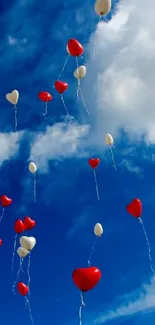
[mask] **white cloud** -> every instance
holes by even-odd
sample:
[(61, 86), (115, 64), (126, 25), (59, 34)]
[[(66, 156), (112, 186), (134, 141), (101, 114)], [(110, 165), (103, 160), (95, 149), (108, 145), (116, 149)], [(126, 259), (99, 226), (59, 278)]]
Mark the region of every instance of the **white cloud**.
[(34, 160), (40, 170), (41, 168), (45, 173), (48, 169), (48, 162), (53, 159), (59, 160), (65, 158), (76, 156), (78, 151), (78, 156), (85, 155), (85, 151), (84, 149), (83, 142), (88, 133), (89, 129), (89, 125), (80, 125), (73, 123), (58, 123), (53, 126), (48, 126), (45, 132), (37, 134), (34, 142), (31, 147), (30, 160)]
[(138, 166), (134, 165), (134, 164), (131, 160), (125, 159), (123, 159), (120, 164), (120, 167), (126, 170), (131, 173), (137, 174), (138, 176), (142, 176), (143, 169)]
[(18, 151), (19, 149), (19, 145), (20, 145), (19, 141), (23, 132), (20, 132), (16, 133), (0, 133), (0, 164), (1, 166), (3, 162), (9, 160), (9, 159), (14, 157)]
[(148, 6), (146, 0), (129, 1), (125, 0), (120, 0), (117, 13), (109, 23), (105, 22), (101, 22), (92, 36), (90, 40), (89, 49), (91, 53), (95, 46), (97, 54), (95, 59), (90, 59), (87, 63), (88, 70), (85, 87), (87, 92), (89, 88), (89, 83), (94, 86), (94, 106), (97, 106), (96, 119), (96, 129), (103, 134), (103, 130), (116, 135), (122, 127), (131, 135), (137, 134), (138, 135), (146, 134), (146, 140), (150, 142), (155, 142), (155, 130), (154, 126), (155, 116), (155, 111), (154, 107), (155, 99), (155, 37), (154, 20), (155, 2), (151, 0)]
[(150, 283), (146, 285), (144, 285), (139, 289), (130, 293), (131, 294), (124, 295), (116, 299), (111, 309), (107, 310), (102, 314), (93, 322), (96, 324), (101, 324), (122, 318), (127, 317), (133, 316), (137, 313), (142, 312), (147, 312), (155, 308), (155, 294), (154, 290), (155, 282), (155, 277), (153, 277)]

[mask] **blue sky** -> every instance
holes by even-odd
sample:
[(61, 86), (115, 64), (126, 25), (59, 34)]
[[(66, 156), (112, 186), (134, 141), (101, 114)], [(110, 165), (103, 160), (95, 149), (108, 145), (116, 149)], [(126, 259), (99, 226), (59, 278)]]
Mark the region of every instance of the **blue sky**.
[[(154, 324), (155, 311), (154, 292), (155, 279), (152, 275), (149, 265), (147, 247), (142, 230), (137, 220), (127, 214), (125, 207), (136, 196), (143, 202), (143, 218), (151, 246), (153, 263), (155, 259), (154, 233), (155, 229), (154, 215), (155, 205), (154, 196), (155, 190), (154, 175), (155, 161), (153, 156), (155, 139), (154, 126), (154, 51), (153, 43), (155, 38), (153, 30), (154, 18), (152, 14), (153, 10), (145, 7), (145, 1), (128, 4), (127, 0), (112, 4), (112, 12), (108, 15), (109, 22), (99, 24), (93, 9), (94, 1), (43, 1), (21, 1), (3, 1), (0, 6), (0, 15), (1, 57), (0, 64), (1, 78), (0, 101), (1, 99), (0, 140), (1, 193), (13, 198), (13, 204), (6, 209), (0, 231), (0, 236), (4, 243), (1, 249), (1, 303), (0, 322), (5, 325), (13, 324), (22, 325), (30, 324), (28, 312), (25, 308), (24, 298), (19, 295), (12, 295), (12, 286), (14, 279), (11, 274), (11, 264), (14, 236), (13, 226), (16, 219), (23, 218), (27, 215), (36, 220), (37, 226), (28, 234), (36, 237), (38, 243), (32, 252), (31, 261), (31, 305), (33, 317), (36, 325), (56, 323), (54, 325), (79, 324), (78, 311), (80, 300), (79, 292), (72, 282), (72, 272), (75, 268), (87, 266), (87, 261), (94, 241), (93, 226), (99, 221), (104, 227), (104, 235), (98, 242), (92, 258), (92, 265), (99, 267), (102, 272), (102, 278), (97, 287), (84, 295), (86, 306), (83, 311), (83, 323), (116, 325)], [(87, 107), (91, 113), (90, 118), (86, 113), (81, 102), (76, 105), (76, 81), (73, 76), (76, 63), (74, 58), (70, 58), (61, 79), (70, 85), (64, 96), (69, 112), (76, 119), (68, 125), (60, 99), (53, 86), (55, 81), (61, 70), (66, 58), (66, 46), (68, 39), (73, 37), (78, 39), (85, 46), (85, 52), (79, 63), (87, 65), (87, 75), (81, 84)], [(5, 94), (17, 88), (20, 94), (18, 105), (18, 133), (14, 135), (14, 111), (5, 98)], [(96, 171), (101, 201), (97, 202), (93, 173), (88, 164), (89, 157), (99, 157), (101, 162)], [(104, 134), (111, 132), (115, 140), (114, 152), (117, 168), (116, 172), (112, 167), (111, 156), (104, 143)], [(29, 160), (34, 160), (38, 166), (37, 179), (37, 204), (33, 199), (33, 178), (28, 169)], [(44, 104), (38, 100), (38, 92), (43, 90), (51, 92), (54, 99), (48, 104), (48, 116), (43, 118)], [(19, 261), (16, 254), (14, 268), (18, 271)], [(21, 274), (20, 281), (27, 282), (27, 276)], [(26, 271), (27, 259), (23, 264)], [(97, 53), (93, 59), (93, 50)], [(153, 0), (151, 8), (155, 6)], [(145, 16), (145, 27), (143, 23)]]

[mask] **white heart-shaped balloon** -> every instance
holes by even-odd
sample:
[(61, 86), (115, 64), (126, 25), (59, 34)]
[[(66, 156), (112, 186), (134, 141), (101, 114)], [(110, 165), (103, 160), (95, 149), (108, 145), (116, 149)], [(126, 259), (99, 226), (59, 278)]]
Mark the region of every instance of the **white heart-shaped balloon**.
[(11, 104), (16, 105), (18, 101), (19, 97), (19, 92), (17, 90), (13, 90), (11, 93), (7, 93), (6, 96), (6, 98)]
[(36, 244), (36, 239), (33, 237), (22, 236), (20, 239), (20, 242), (21, 246), (25, 248), (26, 250), (31, 251), (33, 249)]
[(17, 254), (22, 258), (26, 257), (29, 253), (29, 251), (23, 247), (19, 247), (17, 250)]

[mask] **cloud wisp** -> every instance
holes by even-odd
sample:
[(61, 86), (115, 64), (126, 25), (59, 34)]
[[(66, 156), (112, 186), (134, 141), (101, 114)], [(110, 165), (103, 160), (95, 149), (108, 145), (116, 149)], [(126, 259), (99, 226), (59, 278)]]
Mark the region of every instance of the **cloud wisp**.
[(95, 325), (100, 324), (104, 324), (109, 323), (113, 321), (120, 320), (126, 317), (128, 318), (133, 316), (137, 314), (138, 313), (145, 313), (149, 311), (155, 310), (155, 295), (154, 291), (155, 283), (155, 277), (153, 277), (150, 282), (149, 284), (145, 284), (139, 289), (128, 294), (122, 296), (116, 299), (113, 304), (113, 307), (107, 310), (97, 318), (94, 322)]
[(1, 151), (0, 158), (0, 166), (2, 165), (4, 161), (7, 161), (12, 158), (16, 156), (20, 147), (20, 141), (23, 134), (23, 132), (14, 133), (10, 132), (12, 133), (0, 133), (0, 153)]
[(85, 138), (86, 138), (89, 132), (89, 125), (79, 125), (75, 123), (68, 123), (70, 124), (65, 123), (57, 123), (52, 126), (48, 126), (43, 134), (42, 132), (37, 134), (31, 148), (30, 156), (30, 160), (34, 160), (38, 167), (40, 171), (48, 172), (48, 162), (53, 159), (53, 160), (57, 159), (58, 160), (64, 159), (69, 157), (70, 158), (78, 154), (79, 157), (86, 155), (84, 147)]

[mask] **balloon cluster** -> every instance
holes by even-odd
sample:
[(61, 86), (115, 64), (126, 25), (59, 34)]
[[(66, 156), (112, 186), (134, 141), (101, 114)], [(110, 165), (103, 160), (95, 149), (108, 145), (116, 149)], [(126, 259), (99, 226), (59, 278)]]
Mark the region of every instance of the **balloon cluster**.
[[(82, 316), (81, 312), (83, 307), (85, 305), (83, 297), (83, 293), (84, 293), (92, 289), (97, 285), (101, 278), (101, 270), (97, 267), (91, 265), (91, 261), (97, 238), (101, 237), (103, 233), (103, 226), (98, 222), (94, 227), (95, 240), (88, 261), (88, 267), (80, 268), (76, 268), (72, 273), (72, 279), (76, 287), (80, 290), (81, 304), (79, 310), (80, 324), (82, 324)], [(66, 48), (68, 55), (62, 70), (54, 84), (54, 88), (60, 95), (61, 100), (66, 112), (67, 116), (69, 116), (68, 109), (63, 98), (63, 94), (68, 90), (69, 86), (67, 82), (60, 80), (61, 75), (66, 65), (68, 60), (72, 55), (76, 60), (76, 68), (73, 72), (73, 76), (77, 79), (77, 102), (80, 94), (84, 106), (88, 114), (90, 114), (85, 104), (80, 82), (86, 76), (87, 70), (86, 65), (78, 65), (78, 59), (84, 53), (84, 49), (82, 45), (78, 40), (72, 38), (68, 40)], [(24, 296), (29, 307), (30, 317), (33, 322), (32, 318), (29, 303), (27, 296), (30, 292), (30, 277), (29, 273), (30, 259), (31, 252), (36, 244), (36, 237), (28, 236), (25, 234), (19, 238), (20, 246), (16, 249), (20, 259), (20, 266), (15, 283), (14, 284), (13, 289), (17, 283), (17, 289), (20, 294)], [(143, 230), (147, 244), (151, 270), (155, 274), (152, 264), (151, 250), (147, 234), (141, 217), (142, 213), (142, 202), (136, 197), (126, 208), (127, 212), (139, 220)], [(25, 217), (23, 221), (19, 219), (15, 221), (14, 228), (16, 234), (15, 239), (15, 243), (18, 235), (22, 234), (26, 231), (28, 231), (35, 227), (36, 222), (29, 217)], [(111, 0), (96, 0), (94, 6), (94, 10), (99, 17), (99, 20), (110, 12), (111, 8)], [(19, 98), (19, 91), (14, 90), (10, 93), (6, 94), (6, 99), (14, 106), (15, 112), (15, 132), (17, 129), (17, 105)], [(26, 256), (29, 256), (28, 269), (27, 268), (28, 280), (27, 286), (24, 282), (16, 282), (22, 270), (22, 263)], [(96, 188), (97, 199), (100, 200), (96, 174), (96, 169), (100, 163), (100, 158), (90, 158), (88, 161), (89, 166), (93, 169)], [(38, 94), (38, 98), (45, 103), (45, 111), (44, 115), (47, 115), (47, 105), (53, 99), (53, 95), (46, 91), (40, 91)], [(105, 143), (110, 149), (113, 165), (116, 171), (116, 166), (113, 153), (114, 144), (114, 140), (111, 134), (107, 133), (105, 136)], [(0, 196), (0, 202), (3, 209), (0, 219), (1, 223), (4, 213), (4, 209), (12, 204), (12, 200), (5, 195)], [(34, 175), (34, 198), (36, 203), (36, 177), (37, 167), (34, 162), (30, 162), (28, 167), (30, 172)], [(3, 242), (0, 238), (0, 247)], [(16, 248), (16, 243), (13, 247)]]

